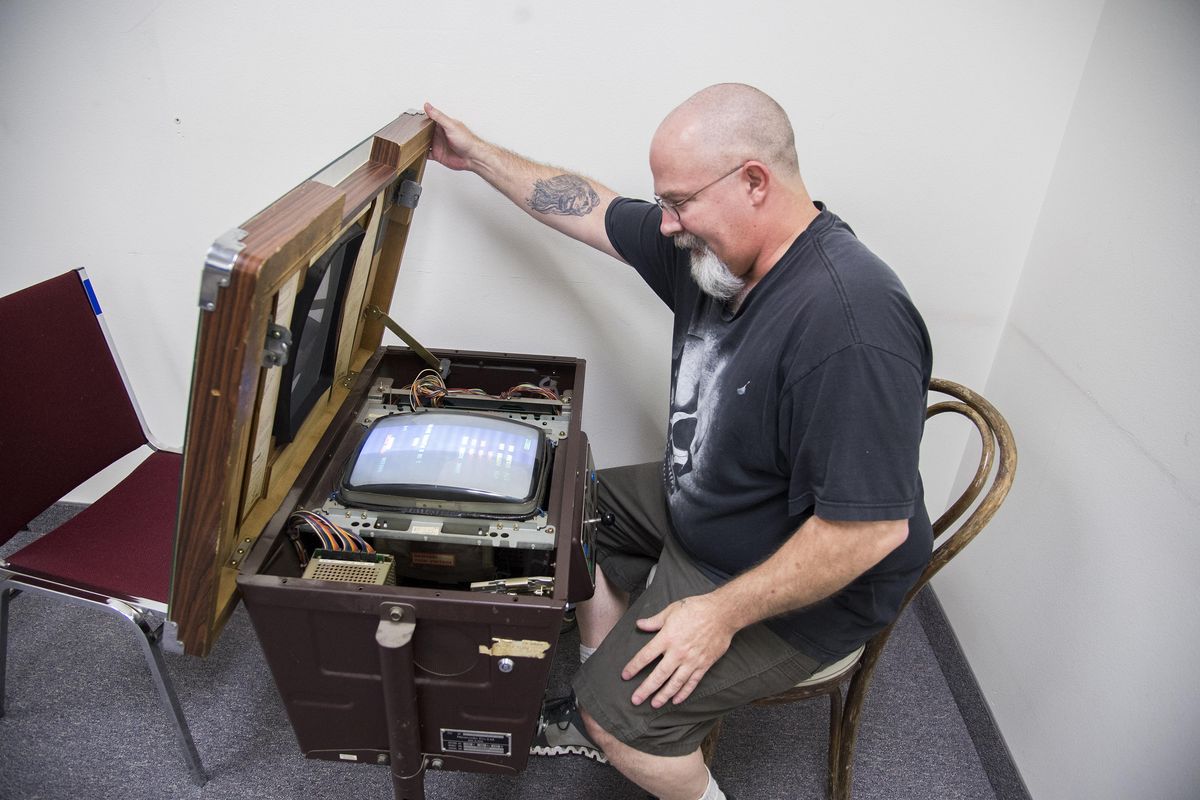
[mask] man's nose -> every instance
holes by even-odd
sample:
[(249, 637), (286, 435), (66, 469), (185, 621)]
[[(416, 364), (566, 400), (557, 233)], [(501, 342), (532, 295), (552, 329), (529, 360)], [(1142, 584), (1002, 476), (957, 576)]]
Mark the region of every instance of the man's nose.
[(660, 232), (663, 236), (669, 237), (685, 231), (681, 223), (674, 213), (664, 210), (661, 215)]

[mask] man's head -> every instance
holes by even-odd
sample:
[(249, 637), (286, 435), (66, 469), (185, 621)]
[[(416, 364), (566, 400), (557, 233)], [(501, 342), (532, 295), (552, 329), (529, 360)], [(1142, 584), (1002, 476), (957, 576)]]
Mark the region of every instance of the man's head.
[(810, 217), (805, 216), (812, 207), (799, 173), (793, 131), (785, 111), (765, 93), (744, 84), (718, 84), (699, 91), (670, 113), (657, 129), (651, 145), (650, 164), (663, 213), (662, 234), (674, 237), (677, 245), (692, 252), (693, 274), (704, 291), (720, 299), (730, 299), (761, 278), (782, 252), (777, 250), (785, 238), (789, 243)]

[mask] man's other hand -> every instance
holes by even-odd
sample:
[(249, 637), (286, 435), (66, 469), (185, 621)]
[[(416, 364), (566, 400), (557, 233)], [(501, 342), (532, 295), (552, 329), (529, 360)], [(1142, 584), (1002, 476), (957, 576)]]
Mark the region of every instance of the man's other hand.
[(673, 602), (653, 617), (636, 620), (639, 630), (658, 633), (629, 661), (622, 672), (622, 678), (629, 681), (656, 659), (661, 660), (633, 693), (632, 702), (637, 706), (650, 697), (652, 707), (659, 708), (668, 702), (681, 703), (691, 694), (707, 671), (728, 649), (736, 629), (724, 620), (717, 602), (709, 595), (700, 595)]

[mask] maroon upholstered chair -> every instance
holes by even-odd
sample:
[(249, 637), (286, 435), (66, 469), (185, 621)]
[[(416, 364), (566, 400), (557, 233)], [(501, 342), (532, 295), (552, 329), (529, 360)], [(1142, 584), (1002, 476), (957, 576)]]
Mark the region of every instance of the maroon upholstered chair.
[(156, 689), (173, 722), (194, 782), (204, 784), (206, 775), (165, 666), (160, 645), (165, 623), (183, 456), (160, 447), (147, 432), (105, 328), (100, 309), (85, 273), (78, 269), (0, 299), (0, 424), (0, 484), (6, 501), (0, 505), (0, 545), (8, 541), (35, 517), (77, 486), (128, 453), (147, 445), (153, 452), (121, 483), (67, 522), (0, 561), (0, 717), (4, 711), (3, 702), (10, 600), (24, 591), (35, 591), (116, 613), (130, 623), (142, 647)]

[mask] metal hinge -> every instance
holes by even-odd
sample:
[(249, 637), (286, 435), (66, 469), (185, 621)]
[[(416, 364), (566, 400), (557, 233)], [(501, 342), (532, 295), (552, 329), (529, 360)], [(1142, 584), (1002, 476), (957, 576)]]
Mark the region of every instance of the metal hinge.
[(404, 179), (397, 188), (393, 199), (396, 204), (407, 208), (414, 209), (417, 207), (422, 189), (421, 184), (408, 179)]
[(288, 361), (292, 338), (289, 328), (269, 321), (263, 354), (263, 365), (268, 368), (285, 366)]
[(235, 228), (220, 236), (211, 246), (206, 256), (202, 277), (199, 305), (203, 311), (215, 311), (218, 289), (229, 286), (230, 276), (236, 259), (245, 246), (241, 241), (247, 235), (247, 231)]

